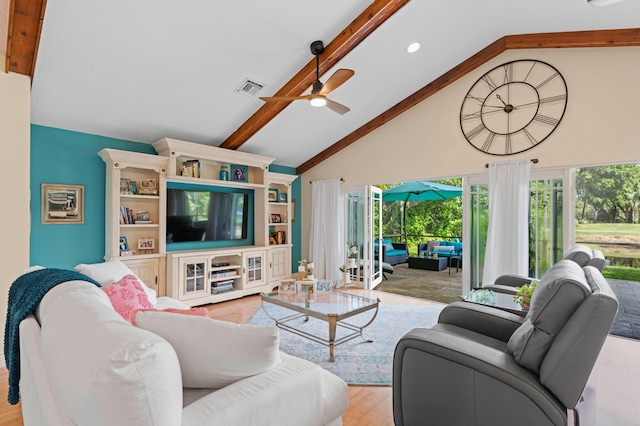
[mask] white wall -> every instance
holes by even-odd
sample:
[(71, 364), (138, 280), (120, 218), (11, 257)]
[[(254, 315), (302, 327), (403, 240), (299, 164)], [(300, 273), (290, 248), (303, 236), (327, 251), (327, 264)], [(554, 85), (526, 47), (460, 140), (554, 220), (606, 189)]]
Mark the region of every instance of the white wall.
[[(29, 266), (30, 204), (30, 79), (25, 76), (0, 70), (0, 144), (2, 148), (3, 164), (0, 168), (0, 180), (3, 184), (2, 189), (2, 208), (0, 208), (0, 221), (2, 228), (0, 263), (0, 330), (4, 333), (8, 294), (10, 286), (20, 272)], [(3, 344), (0, 348), (0, 366), (4, 365)], [(4, 65), (4, 56), (0, 58)]]
[[(640, 68), (640, 47), (619, 47), (615, 48), (549, 49), (516, 50), (505, 52), (393, 120), (302, 175), (302, 257), (308, 257), (310, 205), (311, 193), (309, 181), (343, 177), (346, 184), (388, 183), (435, 178), (458, 177), (487, 173), (486, 163), (518, 158), (538, 158), (539, 162), (534, 169), (567, 167), (640, 160), (640, 80), (637, 73)], [(562, 121), (550, 137), (531, 150), (508, 157), (492, 156), (479, 152), (468, 143), (461, 132), (459, 121), (460, 106), (468, 90), (480, 76), (497, 65), (516, 59), (535, 59), (544, 61), (556, 67), (565, 78), (568, 88), (568, 105)]]

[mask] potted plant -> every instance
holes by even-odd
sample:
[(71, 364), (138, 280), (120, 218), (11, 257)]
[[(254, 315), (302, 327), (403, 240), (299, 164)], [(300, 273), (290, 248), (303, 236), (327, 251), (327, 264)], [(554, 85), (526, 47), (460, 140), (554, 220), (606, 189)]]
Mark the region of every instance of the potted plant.
[(527, 311), (529, 310), (532, 297), (534, 291), (539, 281), (537, 280), (533, 280), (528, 284), (522, 286), (516, 287), (516, 293), (514, 296), (514, 301), (520, 305), (522, 309)]

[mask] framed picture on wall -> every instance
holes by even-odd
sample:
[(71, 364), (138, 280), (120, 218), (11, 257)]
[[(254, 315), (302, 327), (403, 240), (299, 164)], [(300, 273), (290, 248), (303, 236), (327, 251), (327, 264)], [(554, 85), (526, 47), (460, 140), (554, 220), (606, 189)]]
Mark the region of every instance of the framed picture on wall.
[(80, 224), (84, 223), (84, 186), (78, 185), (48, 184), (41, 184), (41, 223), (46, 224)]

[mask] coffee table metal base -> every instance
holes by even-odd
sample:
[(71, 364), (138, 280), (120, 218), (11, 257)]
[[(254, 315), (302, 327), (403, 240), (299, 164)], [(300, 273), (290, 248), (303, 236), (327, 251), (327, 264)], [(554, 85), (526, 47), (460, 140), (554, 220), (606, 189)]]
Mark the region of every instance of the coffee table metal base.
[[(330, 362), (334, 362), (334, 348), (339, 345), (359, 337), (369, 344), (374, 340), (364, 338), (362, 331), (371, 324), (377, 316), (379, 304), (379, 298), (377, 303), (365, 309), (350, 313), (349, 315), (342, 315), (329, 313), (325, 315), (314, 315), (316, 312), (309, 311), (303, 312), (310, 307), (308, 305), (304, 307), (293, 305), (277, 303), (274, 304), (300, 312), (281, 318), (276, 318), (270, 315), (267, 309), (263, 309), (266, 315), (275, 321), (275, 325), (279, 328), (285, 330), (329, 347)], [(328, 339), (303, 331), (289, 324), (294, 321), (304, 317), (306, 322), (311, 316), (328, 322), (329, 334)], [(346, 318), (371, 309), (375, 309), (373, 316), (366, 324), (359, 326), (345, 322)], [(339, 327), (349, 330), (348, 334), (336, 339), (336, 332)], [(274, 303), (272, 299), (266, 299), (263, 294), (262, 301), (264, 307), (264, 302)]]

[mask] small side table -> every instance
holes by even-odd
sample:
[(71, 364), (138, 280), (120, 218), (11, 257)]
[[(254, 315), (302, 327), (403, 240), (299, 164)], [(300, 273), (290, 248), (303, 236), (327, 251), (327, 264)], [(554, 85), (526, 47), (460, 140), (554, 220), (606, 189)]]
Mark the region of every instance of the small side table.
[(448, 269), (449, 275), (451, 274), (451, 270), (453, 262), (455, 261), (456, 269), (456, 273), (458, 272), (461, 265), (461, 256), (451, 256), (449, 259), (449, 265)]

